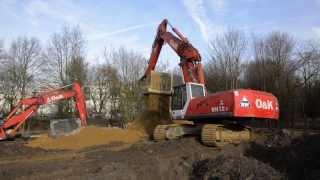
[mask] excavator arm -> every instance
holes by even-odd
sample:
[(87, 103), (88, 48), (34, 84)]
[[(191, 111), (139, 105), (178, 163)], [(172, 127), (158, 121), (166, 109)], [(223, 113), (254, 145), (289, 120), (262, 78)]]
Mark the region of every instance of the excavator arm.
[[(152, 50), (149, 60), (148, 66), (142, 78), (143, 79), (150, 75), (155, 68), (162, 48), (163, 44), (166, 43), (175, 51), (180, 58), (180, 66), (182, 70), (185, 83), (186, 82), (193, 82), (197, 83), (204, 84), (204, 77), (203, 68), (201, 62), (201, 57), (197, 49), (193, 47), (185, 37), (175, 28), (170, 25), (167, 19), (164, 19), (158, 27), (157, 32), (155, 39), (153, 43)], [(167, 25), (171, 26), (172, 30), (177, 36), (172, 33), (167, 31)]]
[(13, 109), (4, 121), (4, 122), (0, 127), (0, 140), (6, 139), (9, 137), (14, 136), (21, 125), (31, 116), (37, 112), (39, 106), (44, 105), (62, 100), (74, 98), (76, 105), (80, 118), (82, 127), (87, 125), (87, 113), (84, 94), (79, 84), (74, 82), (72, 85), (73, 86), (72, 90), (65, 90), (66, 87), (70, 86), (70, 85), (60, 88), (45, 92), (41, 93), (34, 97), (23, 99), (19, 102), (17, 106)]

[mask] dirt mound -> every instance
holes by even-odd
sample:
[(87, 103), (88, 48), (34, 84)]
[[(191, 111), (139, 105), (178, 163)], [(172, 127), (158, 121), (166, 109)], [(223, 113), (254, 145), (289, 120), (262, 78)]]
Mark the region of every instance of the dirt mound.
[(240, 179), (268, 179), (266, 180), (272, 179), (276, 180), (277, 179), (282, 179), (282, 176), (274, 169), (268, 165), (258, 161), (254, 159), (243, 156), (227, 155), (220, 155), (215, 158), (199, 161), (193, 164), (192, 179), (218, 179), (216, 180), (225, 179), (235, 180)]
[(145, 135), (141, 131), (129, 129), (111, 128), (97, 127), (93, 126), (89, 126), (80, 130), (80, 131), (72, 135), (56, 138), (52, 138), (45, 134), (40, 137), (30, 141), (25, 146), (32, 147), (36, 147), (46, 149), (74, 149), (72, 150), (93, 146), (105, 144), (109, 144), (119, 142), (123, 144), (130, 144), (135, 143), (143, 139), (144, 139)]
[(290, 131), (285, 129), (281, 129), (283, 130), (277, 130), (273, 131), (273, 133), (267, 136), (267, 138), (265, 142), (265, 145), (268, 147), (282, 147), (290, 145), (291, 142), (293, 138)]
[(302, 137), (293, 139), (289, 145), (283, 146), (269, 146), (265, 144), (261, 144), (253, 143), (249, 149), (244, 153), (248, 156), (269, 164), (276, 169), (281, 172), (287, 175), (289, 179), (320, 179), (320, 135), (310, 135)]

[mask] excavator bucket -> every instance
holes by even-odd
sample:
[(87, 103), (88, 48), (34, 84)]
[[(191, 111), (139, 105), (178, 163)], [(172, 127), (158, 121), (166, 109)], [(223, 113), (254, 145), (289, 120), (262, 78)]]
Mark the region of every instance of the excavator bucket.
[(81, 120), (78, 118), (73, 118), (69, 119), (57, 119), (51, 120), (50, 125), (50, 136), (54, 137), (58, 137), (72, 134), (78, 132), (78, 130), (82, 127), (81, 124)]
[(171, 78), (171, 74), (167, 73), (151, 71), (150, 75), (145, 79), (144, 84), (144, 94), (151, 94), (149, 93), (158, 94), (171, 95), (171, 86), (172, 82)]
[(151, 72), (150, 76), (147, 77), (144, 82), (144, 89), (143, 89), (145, 97), (145, 103), (148, 111), (162, 111), (160, 110), (165, 109), (169, 108), (170, 99), (171, 93), (171, 86), (172, 82), (170, 73), (165, 73), (152, 71)]

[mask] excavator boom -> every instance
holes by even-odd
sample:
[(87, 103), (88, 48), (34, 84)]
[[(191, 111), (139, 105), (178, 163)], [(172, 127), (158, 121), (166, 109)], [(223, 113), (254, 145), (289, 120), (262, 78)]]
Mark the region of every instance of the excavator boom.
[[(177, 29), (173, 27), (168, 23), (168, 19), (164, 19), (158, 27), (157, 33), (154, 41), (152, 47), (152, 51), (149, 60), (148, 66), (142, 78), (143, 79), (150, 75), (155, 68), (162, 48), (163, 44), (166, 43), (175, 51), (180, 58), (180, 66), (182, 70), (185, 83), (186, 82), (192, 82), (197, 83), (204, 84), (204, 75), (202, 66), (201, 61), (201, 57), (197, 49), (192, 46), (189, 42)], [(177, 36), (172, 33), (167, 31), (167, 26), (168, 24), (171, 26), (172, 30)]]
[(85, 101), (85, 97), (80, 85), (77, 83), (73, 83), (72, 86), (73, 86), (72, 90), (64, 90), (67, 86), (53, 90), (48, 91), (41, 93), (37, 96), (23, 99), (18, 103), (16, 107), (12, 110), (4, 121), (4, 122), (0, 127), (0, 140), (6, 139), (10, 136), (14, 136), (19, 128), (24, 122), (28, 120), (29, 117), (36, 113), (40, 106), (59, 101), (74, 98), (76, 105), (77, 110), (78, 110), (82, 126), (87, 126), (87, 113)]

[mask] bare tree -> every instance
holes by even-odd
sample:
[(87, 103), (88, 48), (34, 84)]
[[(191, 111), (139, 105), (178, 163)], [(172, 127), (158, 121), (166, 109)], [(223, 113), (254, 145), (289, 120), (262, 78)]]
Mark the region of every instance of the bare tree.
[[(5, 68), (4, 66), (0, 66), (0, 119), (2, 119), (3, 115), (4, 107), (6, 99), (5, 98), (5, 92), (6, 94), (5, 87), (5, 78), (4, 80), (5, 74)], [(3, 47), (3, 42), (4, 41), (0, 40), (0, 64), (4, 64), (5, 58), (5, 53)]]
[[(119, 81), (118, 77), (117, 70), (112, 67), (111, 65), (107, 64), (103, 64), (101, 65), (95, 65), (95, 66), (91, 68), (90, 85), (90, 97), (93, 103), (93, 111), (96, 113), (100, 114), (104, 113), (111, 114), (111, 111), (116, 108), (116, 105), (117, 99), (119, 95)], [(109, 108), (106, 106), (109, 105)]]
[[(274, 90), (276, 89), (286, 91), (290, 88), (290, 84), (288, 84), (290, 80), (288, 78), (292, 77), (292, 72), (290, 72), (290, 64), (292, 60), (293, 51), (294, 49), (295, 43), (293, 39), (290, 35), (286, 33), (276, 32), (272, 32), (269, 36), (265, 41), (265, 53), (266, 57), (265, 58), (268, 62), (269, 63), (267, 71), (269, 72), (269, 76), (271, 76), (272, 77), (271, 82), (274, 82)], [(286, 87), (287, 88), (282, 88), (282, 87)]]
[[(267, 37), (258, 39), (254, 39), (253, 43), (254, 55), (254, 62), (250, 65), (254, 67), (256, 77), (255, 81), (257, 81), (258, 88), (263, 90), (272, 91), (278, 90), (285, 85), (284, 80), (285, 82), (290, 74), (291, 76), (293, 71), (294, 73), (295, 68), (293, 68), (293, 52), (295, 44), (291, 36), (286, 33), (276, 32), (271, 32)], [(251, 73), (247, 75), (252, 76)]]
[(245, 35), (242, 31), (236, 30), (230, 30), (219, 36), (213, 41), (211, 41), (209, 45), (210, 49), (209, 48), (210, 59), (206, 67), (206, 74), (207, 80), (212, 86), (209, 85), (209, 89), (215, 90), (231, 89), (239, 87), (239, 78), (241, 71), (240, 67), (247, 47), (247, 43)]
[(139, 84), (139, 80), (144, 72), (147, 62), (145, 58), (140, 54), (125, 48), (120, 48), (113, 51), (107, 57), (107, 62), (110, 62), (114, 68), (118, 70), (119, 82), (120, 86), (119, 97), (119, 105), (120, 109), (119, 110), (122, 114), (123, 118), (127, 121), (131, 121), (135, 119), (136, 116), (141, 109), (142, 101), (142, 90)]
[(303, 85), (306, 87), (310, 86), (311, 81), (312, 83), (313, 78), (317, 78), (320, 72), (320, 44), (314, 41), (307, 41), (309, 42), (303, 44), (301, 48), (297, 51), (297, 56), (299, 64), (300, 65), (296, 68), (301, 74), (303, 81)]
[(144, 71), (147, 64), (146, 60), (142, 55), (131, 50), (129, 50), (123, 47), (119, 48), (119, 49), (112, 51), (108, 59), (112, 62), (111, 64), (118, 70), (120, 78), (124, 83), (132, 84), (132, 85), (136, 84), (141, 77)]
[(9, 72), (11, 72), (12, 77), (15, 82), (18, 83), (17, 85), (21, 98), (25, 97), (27, 92), (27, 87), (30, 87), (32, 82), (36, 79), (40, 72), (43, 62), (40, 58), (41, 51), (41, 47), (38, 39), (34, 38), (29, 38), (23, 37), (25, 38), (18, 38), (11, 43), (11, 47), (9, 53), (9, 63), (8, 61)]
[(77, 80), (81, 82), (85, 80), (81, 79), (76, 79), (80, 77), (85, 79), (86, 69), (85, 69), (87, 65), (85, 59), (85, 41), (79, 26), (76, 26), (72, 28), (68, 27), (64, 27), (62, 31), (58, 33), (53, 34), (50, 41), (45, 54), (46, 59), (49, 61), (48, 71), (51, 71), (50, 76), (53, 82), (60, 85), (66, 85), (72, 83), (72, 81)]
[(79, 56), (80, 57), (74, 56), (70, 59), (72, 60), (68, 63), (67, 76), (68, 77), (67, 82), (77, 82), (81, 84), (82, 85), (86, 84), (87, 78), (88, 68), (88, 64), (84, 59), (83, 57)]
[[(0, 89), (0, 93), (3, 93), (4, 84), (4, 80), (3, 78), (5, 74), (5, 69), (7, 68), (3, 65), (1, 66), (0, 67), (0, 86), (1, 84)], [(6, 57), (6, 53), (3, 47), (3, 42), (4, 41), (0, 40), (0, 64), (5, 64)]]
[(11, 109), (16, 101), (22, 98), (31, 93), (30, 90), (35, 87), (35, 84), (37, 84), (37, 80), (41, 71), (41, 67), (43, 66), (44, 62), (40, 57), (41, 53), (41, 47), (39, 41), (35, 38), (19, 37), (12, 42), (9, 50), (6, 54), (2, 56), (2, 63), (3, 65), (1, 69), (2, 73), (1, 79), (2, 79), (5, 96), (8, 100), (10, 104)]
[(298, 65), (297, 70), (298, 70), (298, 74), (301, 78), (302, 88), (302, 113), (304, 118), (305, 126), (306, 128), (307, 124), (307, 117), (311, 118), (313, 123), (315, 117), (320, 115), (317, 107), (320, 105), (316, 99), (318, 93), (314, 93), (316, 88), (316, 84), (320, 79), (320, 44), (315, 41), (310, 41), (303, 43), (297, 52)]

